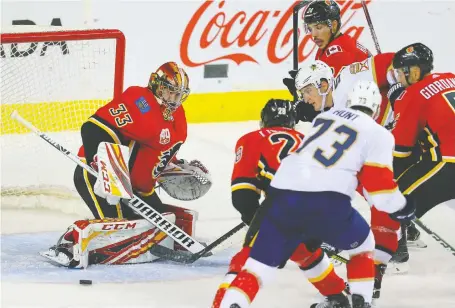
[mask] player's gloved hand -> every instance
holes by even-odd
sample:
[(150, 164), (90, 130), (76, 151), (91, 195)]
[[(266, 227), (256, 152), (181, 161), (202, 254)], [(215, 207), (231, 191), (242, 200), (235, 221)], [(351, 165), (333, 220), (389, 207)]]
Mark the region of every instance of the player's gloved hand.
[(389, 99), (393, 107), (394, 104), (397, 99), (402, 95), (405, 90), (405, 89), (401, 83), (397, 83), (393, 85), (392, 85), (389, 90), (387, 94), (387, 96)]
[(295, 106), (298, 120), (304, 122), (312, 122), (315, 117), (320, 113), (319, 111), (315, 111), (314, 107), (310, 104), (308, 104), (303, 101), (298, 101)]
[(293, 70), (289, 71), (290, 78), (288, 77), (283, 79), (283, 82), (285, 86), (286, 86), (293, 97), (297, 97), (297, 91), (295, 85), (295, 78), (297, 74), (297, 70)]
[(397, 221), (402, 222), (408, 222), (416, 218), (415, 215), (416, 207), (415, 209), (415, 204), (413, 200), (409, 195), (405, 195), (406, 200), (406, 204), (404, 208), (396, 212), (389, 214), (391, 218)]

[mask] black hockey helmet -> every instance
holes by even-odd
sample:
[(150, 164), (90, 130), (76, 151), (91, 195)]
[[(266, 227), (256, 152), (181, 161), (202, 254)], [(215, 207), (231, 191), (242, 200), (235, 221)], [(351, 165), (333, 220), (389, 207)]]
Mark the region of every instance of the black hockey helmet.
[(332, 21), (335, 20), (338, 22), (338, 28), (335, 32), (339, 30), (341, 26), (341, 14), (340, 9), (338, 5), (335, 1), (331, 0), (316, 0), (309, 4), (304, 13), (303, 17), (305, 26), (311, 23), (326, 23), (330, 27), (332, 27)]
[(421, 70), (421, 80), (425, 74), (432, 72), (433, 66), (433, 59), (434, 61), (433, 53), (430, 48), (425, 45), (421, 43), (413, 43), (403, 48), (396, 53), (393, 59), (393, 65), (394, 69), (403, 68), (407, 79), (409, 72), (409, 66), (418, 66)]
[(270, 99), (263, 108), (261, 112), (261, 127), (281, 127), (294, 128), (296, 123), (296, 112), (292, 102), (287, 100), (277, 99)]

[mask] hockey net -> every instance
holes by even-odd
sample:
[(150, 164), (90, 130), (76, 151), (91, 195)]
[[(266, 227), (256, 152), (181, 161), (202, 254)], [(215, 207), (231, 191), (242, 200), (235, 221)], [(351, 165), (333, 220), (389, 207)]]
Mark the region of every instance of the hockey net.
[[(1, 85), (0, 99), (1, 103), (1, 199), (2, 207), (34, 207), (57, 208), (64, 211), (78, 212), (74, 207), (83, 207), (82, 202), (75, 190), (73, 180), (75, 164), (10, 118), (11, 111), (15, 110), (41, 130), (48, 133), (59, 142), (70, 150), (76, 153), (81, 144), (79, 130), (83, 122), (98, 108), (116, 96), (122, 94), (123, 86), (125, 39), (120, 30), (63, 30), (32, 28), (20, 26), (1, 35), (0, 63)], [(73, 206), (64, 206), (68, 201), (73, 201)]]

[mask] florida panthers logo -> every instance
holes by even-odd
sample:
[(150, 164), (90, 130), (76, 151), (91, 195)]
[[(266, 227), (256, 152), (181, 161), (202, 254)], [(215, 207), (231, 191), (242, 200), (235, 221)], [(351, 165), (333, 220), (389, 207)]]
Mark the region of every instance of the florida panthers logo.
[(181, 141), (176, 143), (171, 147), (167, 150), (161, 152), (160, 156), (158, 157), (158, 161), (157, 163), (154, 167), (152, 173), (152, 177), (155, 179), (162, 173), (170, 161), (178, 151), (181, 146), (184, 143)]

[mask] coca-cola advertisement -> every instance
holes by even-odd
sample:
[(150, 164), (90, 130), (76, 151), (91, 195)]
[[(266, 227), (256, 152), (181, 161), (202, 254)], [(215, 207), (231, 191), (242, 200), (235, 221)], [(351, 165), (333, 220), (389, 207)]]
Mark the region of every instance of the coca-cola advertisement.
[[(297, 1), (277, 9), (270, 9), (265, 5), (261, 5), (262, 9), (250, 10), (239, 8), (242, 2), (226, 1), (204, 1), (194, 13), (186, 26), (181, 38), (180, 49), (180, 57), (185, 66), (194, 67), (223, 60), (229, 60), (238, 65), (247, 62), (259, 64), (279, 64), (288, 59), (292, 53), (292, 16), (293, 8)], [(365, 29), (351, 22), (353, 17), (363, 8), (360, 3), (352, 1), (337, 1), (341, 9), (342, 23), (342, 31), (358, 39)], [(299, 27), (299, 62), (309, 58), (316, 47), (309, 34), (304, 33), (302, 25)], [(218, 55), (213, 55), (212, 49), (222, 50)], [(304, 12), (303, 8), (299, 13), (300, 17)], [(371, 0), (365, 2), (369, 4)]]

